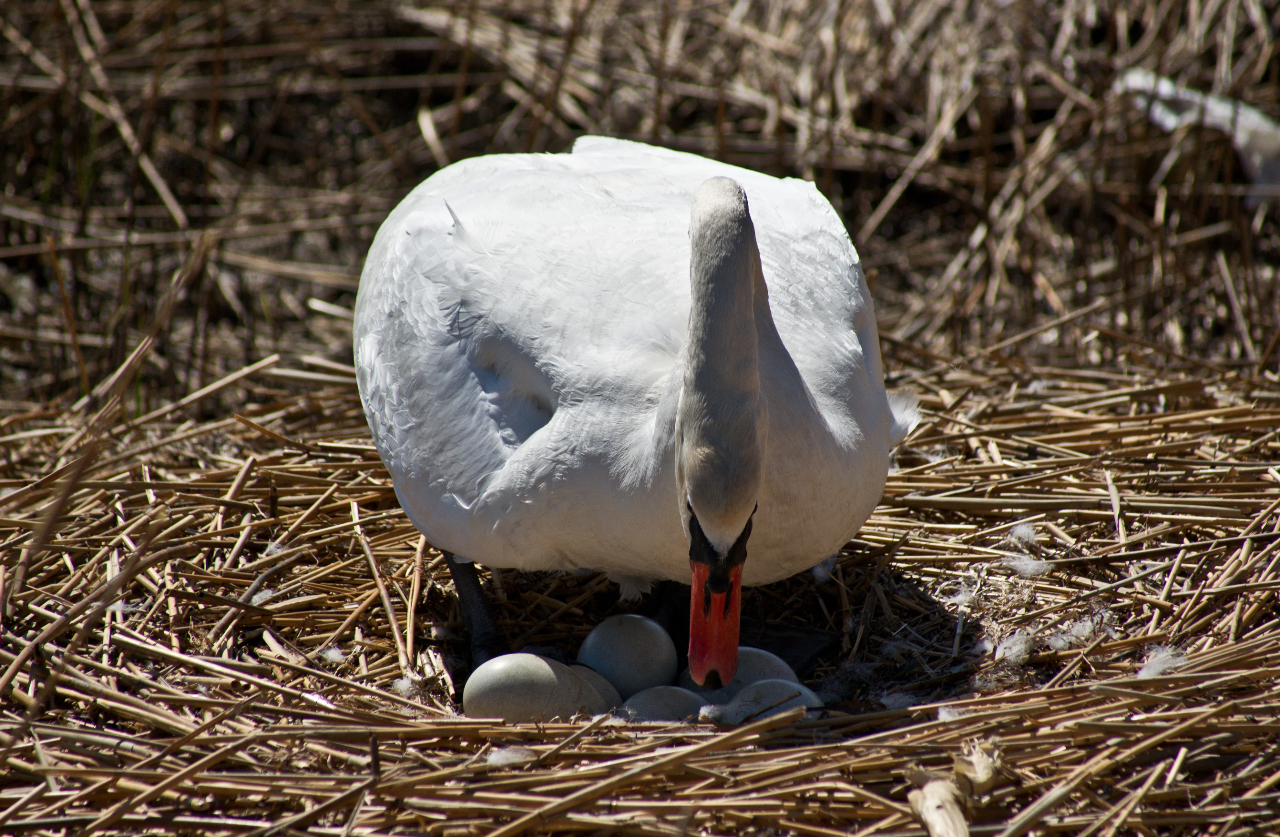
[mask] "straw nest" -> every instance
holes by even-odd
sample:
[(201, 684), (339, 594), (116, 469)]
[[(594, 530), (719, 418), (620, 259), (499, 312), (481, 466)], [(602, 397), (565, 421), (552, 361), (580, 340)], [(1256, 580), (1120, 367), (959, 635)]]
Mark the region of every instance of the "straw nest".
[[(5, 8), (2, 31), (4, 197), (0, 197), (0, 373), (6, 382), (0, 419), (0, 754), (0, 830), (13, 834), (121, 833), (514, 835), (525, 832), (692, 834), (1251, 834), (1280, 822), (1280, 385), (1275, 372), (1278, 232), (1265, 202), (1249, 208), (1231, 143), (1207, 130), (1162, 135), (1109, 84), (1117, 71), (1138, 64), (1276, 113), (1277, 62), (1264, 6), (1253, 2), (975, 5), (947, 2), (661, 4), (476, 2), (449, 8), (64, 1)], [(921, 392), (925, 418), (899, 452), (880, 508), (824, 571), (747, 592), (743, 613), (831, 631), (833, 649), (809, 679), (829, 702), (817, 720), (787, 714), (723, 731), (706, 725), (636, 725), (605, 717), (516, 726), (460, 716), (452, 670), (461, 627), (446, 567), (403, 516), (364, 424), (349, 362), (349, 318), (359, 261), (378, 220), (432, 166), (482, 151), (559, 149), (586, 129), (651, 140), (817, 181), (846, 215), (873, 279), (891, 383)], [(621, 607), (604, 577), (501, 572), (486, 576), (501, 627), (513, 641), (575, 649), (590, 626)]]

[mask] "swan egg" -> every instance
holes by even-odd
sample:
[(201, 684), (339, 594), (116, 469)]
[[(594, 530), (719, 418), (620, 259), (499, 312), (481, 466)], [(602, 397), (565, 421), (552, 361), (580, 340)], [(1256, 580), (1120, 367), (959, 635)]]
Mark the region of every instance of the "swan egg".
[(588, 666), (600, 674), (614, 686), (623, 700), (649, 687), (672, 684), (677, 671), (677, 656), (675, 646), (667, 632), (656, 622), (646, 617), (630, 614), (608, 617), (594, 628), (583, 642), (578, 653), (578, 662)]
[(579, 664), (570, 665), (571, 670), (589, 683), (604, 700), (607, 709), (611, 709), (622, 703), (622, 699), (616, 688), (600, 674), (590, 667)]
[(700, 696), (686, 689), (675, 686), (661, 685), (645, 689), (631, 696), (622, 706), (623, 712), (633, 720), (642, 721), (680, 721), (691, 716), (697, 716), (706, 701)]
[(464, 713), (473, 717), (499, 718), (511, 723), (545, 721), (557, 717), (566, 720), (579, 713), (594, 715), (607, 711), (606, 702), (584, 678), (560, 663), (527, 653), (514, 653), (493, 658), (480, 665), (468, 679), (463, 692)]
[(822, 708), (823, 702), (811, 690), (799, 683), (783, 679), (767, 679), (748, 684), (727, 704), (705, 706), (700, 713), (700, 719), (724, 725), (734, 725), (769, 717), (796, 707)]

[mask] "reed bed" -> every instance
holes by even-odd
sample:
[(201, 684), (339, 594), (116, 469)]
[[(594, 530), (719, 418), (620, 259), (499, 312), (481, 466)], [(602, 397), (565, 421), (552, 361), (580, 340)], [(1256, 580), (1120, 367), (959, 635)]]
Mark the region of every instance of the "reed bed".
[[(7, 708), (0, 719), (8, 774), (0, 798), (5, 833), (132, 831), (514, 834), (524, 830), (663, 833), (920, 833), (906, 794), (981, 750), (1000, 763), (986, 785), (966, 791), (975, 833), (1076, 832), (1090, 825), (1163, 832), (1249, 833), (1280, 816), (1280, 613), (1279, 388), (1226, 377), (1129, 375), (995, 364), (985, 357), (939, 371), (903, 369), (924, 391), (925, 420), (904, 445), (877, 514), (825, 571), (747, 592), (743, 612), (828, 630), (841, 642), (810, 679), (830, 703), (820, 719), (773, 718), (733, 731), (694, 725), (636, 725), (605, 717), (524, 726), (462, 717), (451, 673), (466, 650), (446, 567), (403, 516), (365, 429), (350, 372), (270, 368), (241, 379), (257, 402), (226, 419), (123, 421), (86, 435), (93, 419), (68, 412), (12, 416), (0, 441), (13, 461), (41, 464), (5, 480), (0, 506), (6, 610), (0, 654)], [(487, 578), (507, 636), (572, 652), (591, 625), (620, 606), (604, 577), (506, 572)], [(300, 376), (317, 387), (305, 396), (272, 386)]]
[[(1248, 0), (994, 5), (932, 0), (820, 4), (484, 0), (458, 4), (30, 1), (0, 10), (0, 760), (0, 832), (16, 834), (475, 834), (805, 835), (1256, 834), (1280, 821), (1280, 418), (1278, 257), (1280, 236), (1266, 189), (1246, 182), (1231, 142), (1206, 128), (1163, 134), (1111, 82), (1136, 65), (1280, 116), (1275, 10)], [(585, 131), (649, 141), (815, 182), (846, 218), (873, 287), (890, 384), (920, 393), (924, 419), (899, 451), (880, 506), (855, 540), (817, 571), (746, 593), (743, 616), (827, 632), (806, 679), (828, 703), (820, 717), (777, 716), (732, 729), (590, 717), (514, 726), (460, 716), (461, 622), (442, 557), (405, 519), (366, 431), (350, 366), (350, 318), (362, 257), (380, 220), (415, 182), (447, 162), (480, 153), (562, 150)], [(484, 575), (500, 626), (514, 642), (574, 650), (593, 624), (624, 607), (604, 577), (506, 572)]]

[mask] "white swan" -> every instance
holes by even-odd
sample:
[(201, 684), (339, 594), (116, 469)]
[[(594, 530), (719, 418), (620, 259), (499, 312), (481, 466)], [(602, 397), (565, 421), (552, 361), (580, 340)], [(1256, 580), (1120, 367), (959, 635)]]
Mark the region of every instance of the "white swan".
[(362, 275), (354, 323), (354, 351), (360, 391), (373, 437), (408, 517), (437, 548), (486, 565), (531, 570), (603, 569), (616, 579), (693, 581), (689, 662), (696, 681), (732, 679), (736, 665), (739, 587), (783, 579), (832, 555), (859, 529), (881, 497), (892, 446), (908, 431), (909, 416), (895, 421), (884, 386), (875, 319), (855, 249), (831, 205), (806, 181), (778, 179), (691, 155), (618, 140), (586, 137), (568, 154), (486, 156), (454, 164), (421, 183), (389, 216), (375, 238)]

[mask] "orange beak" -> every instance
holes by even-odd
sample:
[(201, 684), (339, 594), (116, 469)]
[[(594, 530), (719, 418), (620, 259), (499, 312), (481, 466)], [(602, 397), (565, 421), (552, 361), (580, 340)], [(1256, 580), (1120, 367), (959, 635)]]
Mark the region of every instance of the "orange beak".
[(715, 593), (706, 590), (711, 567), (699, 561), (691, 561), (692, 577), (690, 605), (690, 622), (688, 654), (690, 673), (696, 683), (716, 689), (730, 682), (736, 674), (739, 639), (742, 565), (730, 569), (730, 586), (727, 592)]

